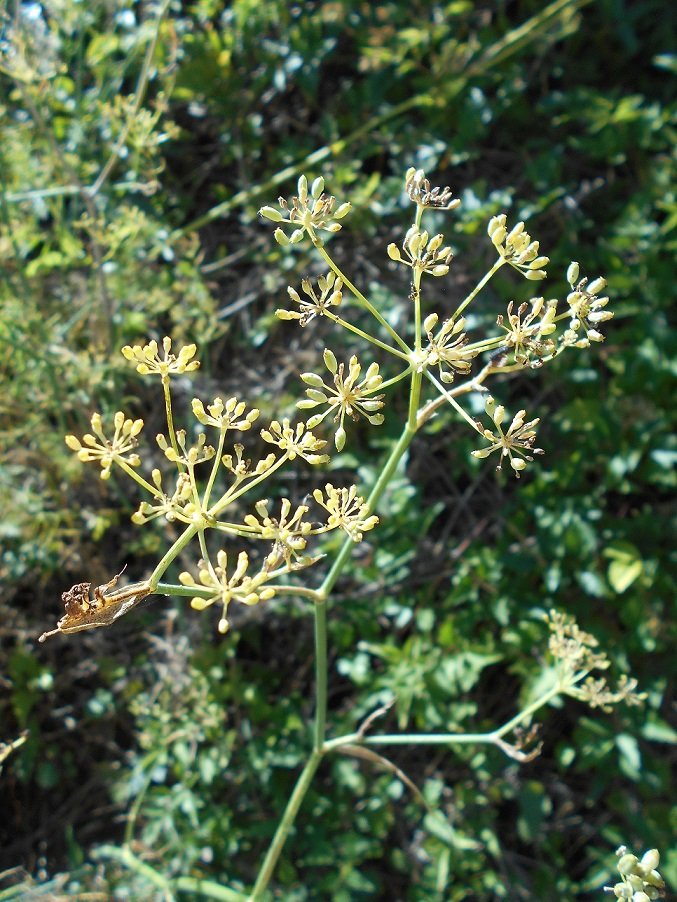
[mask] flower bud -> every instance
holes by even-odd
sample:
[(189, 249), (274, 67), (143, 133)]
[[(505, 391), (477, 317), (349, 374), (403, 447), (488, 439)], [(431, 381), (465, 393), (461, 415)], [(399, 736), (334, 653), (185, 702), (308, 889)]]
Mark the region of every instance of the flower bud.
[(337, 451), (341, 452), (345, 446), (346, 438), (346, 434), (345, 429), (340, 425), (335, 432), (334, 440)]
[(208, 607), (213, 603), (213, 599), (210, 599), (198, 597), (191, 598), (190, 606), (195, 610), (199, 611), (204, 610)]
[(326, 367), (332, 374), (336, 374), (338, 368), (338, 364), (335, 356), (330, 349), (325, 349), (323, 355), (323, 359)]
[(618, 872), (623, 876), (627, 876), (634, 873), (638, 860), (636, 856), (631, 853), (625, 853), (619, 860), (617, 864)]
[(300, 377), (303, 382), (315, 388), (322, 388), (324, 384), (322, 378), (318, 375), (311, 372), (301, 373)]
[(577, 282), (579, 275), (580, 268), (578, 262), (571, 262), (567, 270), (566, 276), (566, 280), (572, 287)]
[(500, 215), (492, 217), (488, 224), (487, 231), (488, 235), (493, 239), (494, 234), (498, 228), (503, 228), (504, 236), (507, 232), (504, 227), (506, 220), (506, 214), (500, 214)]
[(506, 243), (513, 244), (516, 238), (523, 233), (525, 225), (523, 221), (519, 221), (510, 231), (507, 236)]
[[(283, 217), (281, 213), (275, 208), (270, 206), (264, 206), (258, 211), (260, 215), (274, 222), (279, 222), (283, 221)], [(123, 351), (124, 354), (124, 348)]]
[(607, 321), (613, 318), (614, 312), (602, 310), (593, 312), (588, 315), (588, 320), (592, 323), (598, 323), (602, 322)]
[(436, 313), (430, 313), (425, 319), (423, 323), (423, 328), (426, 333), (430, 333), (434, 328), (437, 323), (439, 318)]
[(596, 295), (605, 288), (607, 284), (607, 280), (601, 277), (599, 277), (592, 282), (587, 288), (587, 290), (590, 295)]
[(505, 227), (498, 226), (490, 235), (493, 244), (497, 247), (501, 246), (503, 243), (507, 233)]
[(407, 241), (407, 246), (409, 251), (413, 257), (416, 257), (418, 251), (421, 244), (421, 233), (413, 231)]
[(317, 177), (313, 182), (311, 186), (311, 196), (317, 200), (322, 194), (324, 190), (324, 179), (321, 177)]

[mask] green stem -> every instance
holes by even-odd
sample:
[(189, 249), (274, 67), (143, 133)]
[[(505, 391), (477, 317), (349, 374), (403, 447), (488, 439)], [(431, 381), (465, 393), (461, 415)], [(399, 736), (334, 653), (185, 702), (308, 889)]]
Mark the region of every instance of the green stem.
[(148, 582), (152, 592), (155, 593), (158, 587), (160, 578), (180, 552), (187, 546), (198, 531), (199, 527), (197, 525), (191, 524), (173, 544), (156, 566), (151, 575)]
[[(327, 701), (327, 610), (328, 598), (350, 556), (354, 543), (351, 538), (346, 538), (330, 570), (320, 588), (316, 591), (315, 618), (315, 658), (316, 683), (315, 692), (316, 702), (313, 751), (298, 780), (258, 876), (250, 901), (255, 902), (260, 899), (271, 878), (278, 859), (302, 801), (309, 787), (325, 748)], [(417, 414), (422, 378), (421, 374), (412, 373), (408, 420), (367, 500), (368, 511), (372, 511), (380, 499), (416, 432)]]
[(155, 586), (154, 593), (169, 596), (176, 596), (193, 597), (197, 596), (205, 598), (211, 598), (214, 594), (214, 590), (210, 588), (197, 585), (187, 585), (158, 582)]
[(205, 537), (205, 531), (203, 527), (198, 530), (198, 540), (204, 563), (208, 566), (214, 576), (213, 567), (211, 563)]
[(158, 495), (158, 489), (149, 483), (124, 460), (116, 458), (115, 463), (139, 485), (155, 497)]
[(311, 784), (322, 757), (322, 752), (314, 748), (305, 766), (298, 779), (264, 860), (248, 902), (260, 902), (271, 878), (280, 854), (291, 829), (302, 802)]
[[(507, 722), (497, 729), (486, 733), (442, 734), (397, 734), (363, 737), (361, 741), (367, 745), (448, 745), (494, 743), (526, 720), (534, 713), (563, 692), (562, 688), (559, 682)], [(356, 741), (353, 734), (344, 738), (340, 744), (338, 738), (332, 742), (336, 746)]]
[(275, 591), (276, 597), (279, 595), (288, 595), (301, 598), (305, 598), (314, 602), (319, 602), (317, 590), (301, 586), (285, 585), (275, 585)]
[(380, 391), (391, 386), (399, 382), (411, 373), (413, 364), (410, 364), (409, 368), (403, 371), (399, 374), (381, 383), (375, 391)]
[(405, 341), (400, 336), (356, 286), (351, 282), (334, 262), (327, 252), (320, 240), (310, 229), (308, 233), (314, 246), (320, 255), (335, 274), (341, 279), (344, 284), (366, 310), (367, 309), (397, 343), (407, 356), (411, 352)]
[(358, 335), (366, 341), (377, 346), (391, 354), (405, 360), (409, 359), (408, 354), (391, 346), (350, 323), (337, 316), (329, 311), (325, 311), (324, 315), (340, 326)]
[[(178, 447), (174, 425), (171, 398), (170, 379), (169, 375), (162, 377), (162, 382), (165, 404), (165, 409), (168, 432), (170, 443), (177, 457), (180, 458), (180, 451)], [(177, 459), (176, 464), (180, 472), (184, 472), (185, 468), (182, 462)]]
[[(408, 448), (416, 432), (416, 428), (407, 424), (400, 436), (367, 500), (368, 512), (373, 511), (392, 477), (402, 457)], [(324, 600), (328, 598), (342, 572), (345, 565), (355, 544), (350, 538), (346, 538), (333, 564), (318, 591), (318, 595)], [(419, 374), (413, 374), (413, 378), (420, 378)]]
[(473, 290), (458, 307), (452, 316), (452, 320), (456, 320), (467, 306), (472, 302), (477, 295), (499, 269), (507, 262), (503, 257), (499, 257), (492, 267), (484, 276)]
[(481, 435), (483, 435), (483, 429), (480, 428), (475, 421), (462, 407), (455, 399), (451, 393), (447, 391), (440, 381), (429, 371), (426, 371), (425, 375), (435, 386), (440, 393), (468, 423), (471, 427)]
[(217, 449), (212, 466), (207, 485), (204, 492), (202, 503), (202, 510), (207, 512), (209, 505), (209, 501), (211, 493), (220, 464), (224, 446), (227, 429), (221, 427), (220, 432)]
[(464, 350), (475, 350), (481, 352), (495, 349), (506, 343), (506, 335), (502, 336), (495, 336), (491, 338), (468, 344)]
[(321, 753), (325, 742), (328, 693), (327, 689), (328, 679), (327, 653), (327, 602), (326, 598), (314, 605), (315, 671), (315, 703), (314, 744), (314, 751)]

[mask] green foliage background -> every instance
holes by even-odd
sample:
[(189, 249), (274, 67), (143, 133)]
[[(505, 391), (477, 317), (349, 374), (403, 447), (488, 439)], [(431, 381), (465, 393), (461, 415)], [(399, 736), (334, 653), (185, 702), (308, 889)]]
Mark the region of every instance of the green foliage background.
[[(522, 766), (489, 749), (395, 751), (391, 756), (448, 820), (443, 831), (397, 779), (350, 758), (332, 758), (320, 771), (276, 877), (276, 899), (598, 899), (619, 842), (663, 851), (665, 877), (677, 883), (668, 785), (676, 735), (666, 720), (675, 676), (670, 506), (674, 490), (670, 329), (675, 239), (673, 24), (659, 0), (536, 3), (288, 2), (246, 0), (169, 3), (159, 29), (145, 97), (101, 190), (83, 200), (117, 146), (154, 31), (158, 6), (115, 0), (53, 0), (23, 5), (10, 2), (0, 25), (0, 314), (1, 658), (0, 741), (29, 732), (0, 777), (0, 886), (32, 897), (97, 889), (115, 898), (150, 898), (158, 890), (115, 857), (123, 838), (165, 876), (194, 875), (249, 886), (306, 751), (312, 680), (311, 623), (303, 607), (281, 603), (257, 611), (224, 640), (207, 618), (157, 599), (111, 629), (38, 646), (34, 638), (58, 616), (60, 591), (83, 579), (104, 583), (125, 561), (139, 579), (161, 547), (161, 534), (128, 523), (136, 502), (115, 479), (104, 486), (65, 449), (63, 434), (86, 430), (90, 411), (124, 408), (154, 431), (153, 399), (117, 353), (121, 344), (166, 335), (199, 343), (204, 369), (182, 400), (212, 391), (242, 396), (270, 415), (289, 413), (300, 388), (295, 376), (342, 340), (322, 325), (301, 331), (272, 317), (289, 284), (318, 269), (309, 255), (279, 248), (256, 218), (257, 206), (293, 191), (296, 174), (323, 175), (330, 191), (356, 208), (331, 248), (343, 267), (385, 309), (406, 311), (408, 287), (387, 263), (385, 248), (410, 223), (400, 195), (403, 173), (412, 164), (455, 190), (464, 204), (442, 227), (457, 252), (451, 275), (431, 299), (444, 311), (487, 269), (486, 221), (498, 211), (524, 220), (552, 261), (546, 290), (562, 294), (567, 263), (575, 258), (591, 276), (606, 275), (615, 314), (604, 345), (495, 388), (504, 403), (544, 417), (538, 441), (548, 451), (518, 484), (470, 457), (472, 435), (445, 413), (417, 443), (381, 511), (382, 521), (332, 608), (332, 725), (346, 731), (395, 692), (399, 698), (391, 727), (485, 729), (507, 718), (533, 693), (546, 638), (540, 615), (551, 605), (569, 611), (649, 695), (645, 708), (595, 714), (570, 701), (543, 717), (541, 758)], [(367, 486), (396, 415), (378, 430), (357, 433), (352, 446), (360, 483)], [(529, 291), (508, 277), (497, 279), (476, 310), (488, 320)]]

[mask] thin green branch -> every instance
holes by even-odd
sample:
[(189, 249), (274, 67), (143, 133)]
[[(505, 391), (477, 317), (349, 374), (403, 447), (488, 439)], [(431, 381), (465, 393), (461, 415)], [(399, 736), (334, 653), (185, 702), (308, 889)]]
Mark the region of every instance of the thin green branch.
[(238, 483), (238, 487), (233, 486), (223, 494), (219, 500), (206, 512), (210, 518), (216, 518), (221, 511), (255, 486), (266, 480), (273, 473), (283, 465), (288, 460), (288, 454), (285, 453), (268, 469), (246, 482), (246, 485), (242, 485), (243, 480)]
[(323, 315), (330, 319), (338, 325), (358, 335), (366, 341), (380, 348), (393, 355), (405, 360), (409, 360), (409, 355), (404, 351), (393, 347), (366, 332), (361, 329), (329, 311), (325, 310)]
[(335, 273), (363, 307), (370, 312), (373, 317), (377, 320), (402, 349), (406, 356), (410, 354), (411, 350), (404, 340), (356, 286), (345, 275), (329, 255), (321, 241), (312, 231), (307, 230), (314, 246), (323, 259), (331, 269)]
[(473, 290), (456, 309), (451, 318), (454, 320), (458, 319), (461, 314), (479, 293), (482, 289), (490, 280), (497, 271), (507, 262), (505, 258), (499, 257), (488, 272), (482, 278)]
[(125, 461), (117, 457), (114, 462), (131, 478), (140, 486), (150, 493), (155, 498), (158, 494), (158, 489), (146, 480), (132, 467)]
[(455, 399), (455, 398), (435, 376), (427, 369), (425, 375), (441, 394), (470, 426), (482, 436), (483, 430), (467, 412), (462, 407)]
[(205, 488), (202, 500), (202, 510), (207, 512), (209, 505), (209, 501), (218, 470), (221, 463), (227, 430), (223, 425), (220, 429), (219, 438), (216, 453), (212, 465), (206, 488)]
[[(165, 412), (170, 443), (173, 450), (178, 458), (180, 458), (180, 452), (177, 441), (173, 418), (171, 395), (170, 380), (169, 375), (162, 375), (162, 383), (165, 405)], [(181, 460), (177, 458), (176, 465), (180, 472), (185, 472), (185, 467)]]
[(314, 751), (321, 753), (325, 740), (328, 693), (327, 689), (328, 675), (327, 652), (327, 600), (321, 600), (314, 605), (315, 672), (315, 713), (314, 736)]

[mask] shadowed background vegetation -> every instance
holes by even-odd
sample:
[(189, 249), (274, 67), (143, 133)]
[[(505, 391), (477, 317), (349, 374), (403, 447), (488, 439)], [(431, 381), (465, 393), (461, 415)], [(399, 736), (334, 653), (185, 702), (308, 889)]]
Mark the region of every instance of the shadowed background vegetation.
[[(9, 0), (0, 22), (0, 487), (3, 500), (0, 570), (0, 742), (26, 735), (0, 775), (0, 898), (73, 898), (95, 889), (108, 898), (163, 898), (143, 873), (120, 860), (123, 841), (167, 877), (189, 874), (249, 886), (305, 755), (313, 673), (311, 621), (302, 605), (281, 601), (246, 613), (226, 638), (217, 635), (213, 618), (157, 597), (108, 630), (35, 643), (60, 615), (60, 593), (76, 582), (104, 583), (126, 563), (133, 580), (147, 575), (163, 546), (163, 526), (130, 524), (138, 501), (115, 476), (106, 484), (68, 452), (62, 436), (87, 430), (90, 412), (124, 409), (158, 432), (164, 411), (118, 352), (123, 344), (166, 335), (199, 344), (202, 370), (178, 387), (178, 398), (239, 395), (269, 416), (289, 415), (302, 388), (296, 374), (316, 367), (325, 345), (345, 356), (351, 346), (321, 321), (303, 330), (274, 318), (289, 285), (322, 272), (306, 250), (280, 248), (256, 216), (257, 207), (293, 192), (297, 174), (324, 175), (329, 191), (355, 208), (331, 246), (341, 266), (381, 309), (407, 312), (409, 286), (384, 253), (411, 222), (402, 195), (403, 173), (413, 165), (461, 197), (462, 207), (438, 224), (457, 255), (450, 274), (428, 292), (436, 310), (449, 313), (487, 268), (493, 252), (484, 227), (494, 213), (525, 220), (551, 261), (545, 296), (564, 295), (567, 263), (608, 278), (614, 316), (604, 344), (494, 387), (505, 406), (543, 416), (538, 443), (548, 451), (518, 482), (469, 457), (474, 436), (448, 412), (418, 439), (380, 510), (382, 524), (361, 549), (331, 611), (332, 726), (346, 732), (393, 693), (399, 697), (392, 728), (481, 730), (510, 717), (532, 689), (547, 640), (541, 614), (551, 606), (569, 611), (648, 695), (644, 708), (595, 713), (570, 700), (542, 718), (542, 756), (522, 766), (491, 749), (396, 749), (390, 756), (447, 816), (444, 833), (397, 778), (346, 757), (324, 762), (276, 875), (277, 898), (288, 900), (599, 899), (618, 843), (667, 851), (671, 834), (669, 776), (676, 734), (668, 722), (675, 677), (669, 508), (674, 489), (669, 305), (674, 295), (674, 21), (659, 0), (576, 2), (287, 2), (252, 0), (148, 3)], [(392, 414), (381, 428), (355, 431), (343, 463), (367, 486), (398, 417)], [(535, 292), (502, 271), (473, 309), (477, 324)], [(298, 498), (316, 483), (302, 470), (290, 478)], [(675, 885), (675, 853), (661, 871)]]

